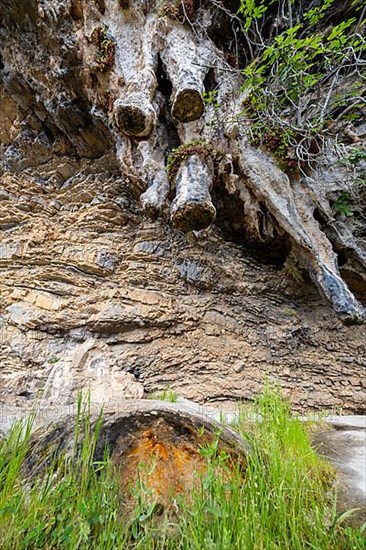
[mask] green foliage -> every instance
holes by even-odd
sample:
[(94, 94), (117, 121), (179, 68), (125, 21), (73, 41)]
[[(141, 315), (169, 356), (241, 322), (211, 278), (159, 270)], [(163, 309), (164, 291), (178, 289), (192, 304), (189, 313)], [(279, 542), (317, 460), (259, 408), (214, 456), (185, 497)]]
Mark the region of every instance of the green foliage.
[[(101, 462), (94, 462), (94, 452), (101, 425), (101, 417), (92, 429), (90, 421), (90, 411), (79, 402), (79, 409), (75, 427), (75, 439), (74, 456), (69, 458), (57, 452), (55, 457), (35, 479), (29, 480), (23, 468), (32, 445), (30, 437), (34, 421), (34, 415), (26, 422), (15, 425), (0, 445), (0, 536), (2, 550), (61, 548), (69, 549), (80, 548), (97, 548), (114, 549), (117, 536), (123, 541), (121, 530), (116, 524), (119, 504), (118, 484), (112, 472), (112, 465), (108, 456)], [(81, 448), (78, 443), (78, 433), (84, 433)]]
[[(80, 400), (76, 423), (74, 452), (68, 457), (57, 448), (54, 457), (30, 480), (25, 468), (32, 445), (30, 436), (34, 419), (15, 425), (0, 444), (0, 537), (2, 550), (64, 549), (179, 550), (228, 550), (257, 549), (300, 550), (307, 548), (330, 550), (364, 550), (365, 538), (361, 530), (343, 526), (347, 516), (337, 516), (331, 497), (332, 470), (315, 452), (311, 446), (306, 426), (290, 414), (290, 406), (277, 391), (266, 389), (250, 409), (242, 410), (237, 429), (243, 438), (250, 441), (252, 452), (247, 455), (245, 466), (242, 458), (236, 462), (227, 451), (219, 451), (218, 437), (209, 444), (202, 445), (201, 453), (206, 463), (205, 473), (197, 474), (196, 488), (186, 495), (174, 495), (172, 509), (166, 510), (151, 498), (151, 492), (138, 477), (132, 492), (135, 505), (130, 514), (124, 514), (118, 475), (107, 452), (102, 461), (95, 461), (94, 454), (102, 423), (101, 417), (92, 427), (88, 404), (83, 407)], [(261, 420), (253, 423), (253, 416)]]
[(260, 31), (266, 23), (270, 7), (278, 3), (250, 0), (241, 0), (240, 12), (244, 18), (244, 29), (247, 33), (248, 43), (254, 42), (249, 38), (254, 35), (258, 44), (257, 52), (244, 70), (246, 81), (244, 89), (249, 92), (244, 105), (244, 112), (257, 127), (255, 131), (260, 135), (259, 142), (265, 146), (268, 129), (278, 134), (285, 134), (299, 164), (313, 161), (322, 149), (322, 140), (318, 138), (316, 150), (311, 150), (316, 136), (330, 134), (335, 123), (342, 120), (351, 121), (361, 116), (361, 109), (366, 105), (365, 96), (366, 41), (364, 34), (366, 24), (360, 0), (354, 2), (354, 15), (329, 27), (323, 28), (321, 23), (328, 16), (335, 0), (325, 0), (319, 5), (294, 18), (292, 12), (294, 2), (281, 3), (284, 17), (289, 23), (288, 27), (265, 41)]
[(279, 163), (284, 169), (297, 166), (297, 162), (296, 158), (291, 157), (292, 148), (291, 146), (295, 133), (293, 129), (289, 128), (282, 128), (277, 126), (271, 121), (258, 120), (249, 127), (249, 140), (251, 144), (258, 146), (263, 146), (270, 151), (275, 156)]
[(239, 8), (238, 13), (242, 15), (244, 20), (244, 30), (248, 31), (252, 25), (254, 23), (263, 18), (270, 5), (273, 4), (273, 0), (268, 2), (265, 0), (259, 0), (258, 2), (255, 0), (241, 0)]
[(345, 160), (353, 165), (356, 165), (362, 161), (366, 161), (366, 152), (364, 149), (358, 148), (354, 148), (346, 158)]
[(311, 9), (309, 11), (304, 14), (304, 19), (308, 21), (310, 25), (314, 25), (320, 21), (324, 16), (326, 13), (328, 9), (334, 2), (334, 0), (324, 0), (322, 4)]
[(220, 108), (220, 105), (217, 99), (217, 95), (218, 91), (217, 89), (207, 92), (203, 92), (203, 99), (205, 104), (209, 106), (212, 105), (214, 108), (216, 110)]
[(352, 205), (352, 198), (349, 192), (342, 192), (338, 197), (334, 203), (333, 207), (336, 212), (347, 217), (352, 217), (354, 214), (354, 209)]
[(349, 218), (356, 217), (363, 227), (366, 218), (366, 186), (365, 169), (364, 164), (366, 160), (366, 152), (364, 148), (360, 147), (347, 147), (339, 162), (347, 169), (348, 177), (346, 184), (346, 189), (340, 192), (333, 203), (333, 210), (335, 214)]

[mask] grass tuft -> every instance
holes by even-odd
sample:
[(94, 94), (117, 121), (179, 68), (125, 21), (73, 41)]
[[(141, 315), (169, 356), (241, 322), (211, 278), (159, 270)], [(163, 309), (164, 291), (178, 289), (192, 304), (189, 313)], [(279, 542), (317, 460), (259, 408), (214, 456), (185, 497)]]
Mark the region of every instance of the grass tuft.
[[(306, 427), (290, 414), (289, 406), (277, 391), (267, 390), (256, 401), (252, 410), (243, 411), (237, 429), (251, 444), (253, 451), (246, 459), (245, 473), (241, 463), (235, 464), (227, 452), (219, 451), (218, 439), (200, 449), (207, 465), (204, 473), (197, 474), (197, 482), (189, 495), (173, 495), (171, 509), (165, 510), (156, 502), (151, 502), (151, 495), (138, 476), (132, 491), (135, 504), (132, 514), (125, 515), (120, 485), (110, 457), (106, 451), (102, 461), (95, 461), (94, 452), (102, 424), (102, 416), (92, 425), (89, 406), (83, 407), (80, 400), (75, 427), (74, 451), (70, 454), (54, 453), (55, 457), (31, 481), (24, 467), (32, 448), (31, 436), (34, 420), (34, 415), (25, 422), (16, 424), (0, 444), (0, 537), (2, 550), (35, 549), (122, 549), (243, 550), (276, 549), (363, 550), (366, 542), (361, 529), (344, 527), (344, 517), (337, 517), (332, 489), (333, 472), (327, 463), (317, 456), (311, 446)], [(253, 423), (253, 413), (262, 420)]]
[(174, 390), (169, 387), (168, 387), (161, 392), (153, 393), (147, 396), (148, 399), (155, 400), (164, 401), (168, 402), (175, 403), (178, 401), (178, 395)]

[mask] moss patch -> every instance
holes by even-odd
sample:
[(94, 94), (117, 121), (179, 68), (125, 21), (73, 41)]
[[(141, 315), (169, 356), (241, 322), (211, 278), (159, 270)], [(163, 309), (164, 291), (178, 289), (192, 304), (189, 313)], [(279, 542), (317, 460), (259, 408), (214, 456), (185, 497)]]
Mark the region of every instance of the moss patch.
[(207, 162), (213, 161), (215, 171), (216, 171), (218, 163), (224, 158), (224, 153), (213, 147), (203, 140), (196, 140), (185, 143), (173, 150), (167, 159), (166, 170), (168, 178), (173, 184), (181, 164), (181, 163), (189, 157), (193, 155), (197, 155)]
[(97, 64), (99, 70), (103, 72), (108, 70), (113, 66), (115, 58), (115, 42), (108, 36), (107, 31), (107, 27), (103, 26), (98, 26), (93, 32), (91, 38), (92, 42), (97, 46), (96, 60)]

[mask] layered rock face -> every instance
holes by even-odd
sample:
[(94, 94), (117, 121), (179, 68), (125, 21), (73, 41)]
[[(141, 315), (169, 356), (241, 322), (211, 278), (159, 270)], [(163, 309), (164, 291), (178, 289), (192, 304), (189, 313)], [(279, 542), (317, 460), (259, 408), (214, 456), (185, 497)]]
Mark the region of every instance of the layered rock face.
[[(112, 402), (172, 387), (182, 396), (205, 402), (253, 398), (267, 380), (280, 384), (297, 410), (341, 407), (345, 411), (361, 412), (366, 406), (366, 351), (365, 326), (345, 326), (342, 321), (361, 323), (364, 319), (365, 280), (363, 243), (342, 224), (332, 223), (326, 235), (312, 213), (320, 201), (323, 219), (329, 212), (328, 195), (345, 177), (326, 167), (317, 180), (311, 177), (291, 181), (266, 154), (251, 147), (237, 118), (241, 75), (228, 73), (214, 42), (198, 37), (191, 26), (152, 5), (136, 2), (127, 7), (120, 2), (42, 1), (1, 3), (0, 156), (1, 294), (0, 317), (1, 358), (0, 387), (3, 406), (27, 409), (41, 393), (46, 404), (63, 407), (73, 404), (78, 389), (91, 387), (94, 400)], [(205, 74), (213, 67), (225, 116), (215, 124), (217, 109), (203, 100)], [(341, 271), (329, 238), (345, 258)], [(175, 147), (180, 148), (167, 167), (167, 158)]]
[(24, 406), (44, 388), (46, 399), (54, 405), (73, 403), (76, 389), (91, 387), (96, 398), (111, 400), (124, 396), (134, 397), (171, 386), (181, 395), (201, 401), (250, 398), (261, 389), (266, 378), (280, 383), (297, 408), (326, 408), (337, 406), (349, 411), (362, 410), (365, 400), (365, 340), (363, 326), (344, 327), (319, 297), (316, 289), (309, 283), (292, 284), (287, 271), (260, 265), (246, 256), (241, 248), (225, 241), (219, 229), (213, 227), (203, 235), (189, 239), (160, 221), (151, 222), (144, 218), (118, 172), (110, 172), (111, 158), (106, 157), (97, 161), (69, 161), (75, 172), (68, 181), (60, 172), (65, 168), (65, 160), (48, 169), (59, 182), (43, 184), (30, 175), (3, 175), (1, 218), (7, 220), (9, 229), (3, 229), (1, 255), (1, 384), (3, 400)]

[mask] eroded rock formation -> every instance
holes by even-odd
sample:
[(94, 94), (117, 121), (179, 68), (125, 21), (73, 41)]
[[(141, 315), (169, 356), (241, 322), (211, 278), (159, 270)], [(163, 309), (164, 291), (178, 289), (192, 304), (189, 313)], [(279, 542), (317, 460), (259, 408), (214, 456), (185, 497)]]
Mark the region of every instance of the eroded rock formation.
[[(0, 2), (1, 35), (0, 92), (1, 255), (1, 371), (3, 391), (21, 406), (43, 389), (50, 403), (73, 401), (76, 388), (90, 384), (100, 400), (139, 395), (169, 385), (185, 396), (203, 400), (251, 398), (267, 376), (281, 383), (297, 408), (343, 407), (348, 410), (362, 410), (365, 402), (364, 369), (366, 365), (364, 326), (343, 327), (333, 313), (348, 324), (365, 322), (365, 252), (363, 239), (354, 235), (344, 220), (335, 220), (330, 204), (334, 191), (343, 189), (346, 174), (340, 165), (335, 171), (331, 157), (322, 159), (316, 172), (286, 174), (270, 155), (250, 145), (242, 113), (242, 75), (228, 63), (210, 31), (218, 11), (212, 4), (202, 4), (194, 14), (190, 3), (59, 0)], [(272, 258), (274, 266), (259, 264), (252, 256)], [(215, 101), (207, 100), (207, 94), (214, 89)]]

